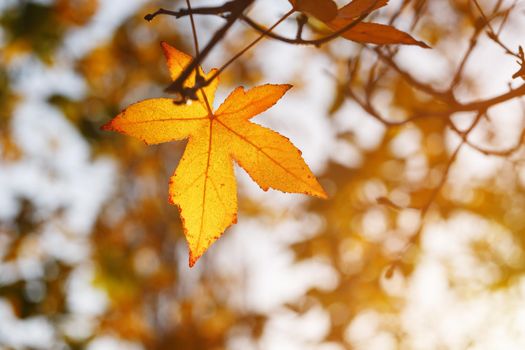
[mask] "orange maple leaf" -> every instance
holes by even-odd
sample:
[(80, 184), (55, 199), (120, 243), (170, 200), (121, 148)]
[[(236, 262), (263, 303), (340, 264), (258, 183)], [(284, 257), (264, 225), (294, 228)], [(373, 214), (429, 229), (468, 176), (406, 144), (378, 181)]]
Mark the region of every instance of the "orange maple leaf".
[[(289, 0), (295, 10), (309, 14), (325, 23), (331, 30), (336, 31), (341, 30), (350, 24), (361, 16), (387, 5), (388, 0), (354, 0), (339, 9), (333, 0), (314, 1), (312, 0)], [(349, 40), (363, 43), (382, 44), (395, 44), (416, 45), (425, 48), (430, 48), (427, 44), (421, 41), (416, 40), (409, 34), (389, 25), (374, 23), (359, 22), (341, 34), (341, 36)]]
[[(303, 193), (326, 199), (325, 192), (302, 158), (301, 153), (288, 139), (271, 130), (248, 121), (274, 105), (291, 86), (287, 85), (262, 85), (246, 91), (241, 87), (235, 89), (215, 112), (210, 111), (218, 82), (216, 78), (212, 83), (198, 92), (198, 100), (186, 105), (178, 105), (168, 98), (149, 99), (131, 105), (104, 126), (103, 130), (113, 130), (141, 139), (148, 145), (190, 138), (181, 160), (169, 184), (169, 202), (178, 206), (190, 252), (189, 263), (192, 267), (213, 242), (217, 240), (228, 227), (236, 222), (237, 212), (236, 183), (233, 168), (233, 159), (246, 170), (253, 180), (264, 190), (272, 188), (285, 192)], [(191, 61), (191, 57), (164, 43), (161, 43), (172, 79), (176, 79), (182, 71)], [(195, 73), (186, 82), (187, 87), (195, 85)], [(206, 77), (210, 77), (215, 71), (211, 71)]]

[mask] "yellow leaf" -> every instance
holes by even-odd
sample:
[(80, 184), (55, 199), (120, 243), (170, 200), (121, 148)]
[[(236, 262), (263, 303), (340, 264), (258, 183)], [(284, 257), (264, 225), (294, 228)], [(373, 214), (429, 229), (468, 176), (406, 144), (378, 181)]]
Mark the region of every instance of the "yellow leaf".
[(337, 13), (337, 6), (335, 2), (331, 0), (289, 0), (295, 10), (308, 14), (324, 22), (330, 21), (336, 17)]
[[(272, 188), (287, 192), (304, 193), (326, 199), (326, 194), (302, 158), (301, 153), (288, 139), (273, 131), (253, 123), (249, 119), (273, 106), (291, 86), (287, 85), (263, 85), (244, 92), (243, 88), (236, 88), (214, 114), (209, 107), (213, 99), (217, 83), (217, 78), (213, 83), (201, 90), (198, 101), (184, 105), (175, 105), (171, 99), (161, 98), (142, 101), (130, 106), (102, 128), (117, 131), (140, 139), (149, 144), (153, 144), (189, 138), (186, 149), (169, 185), (169, 200), (179, 208), (190, 253), (189, 263), (192, 267), (214, 241), (218, 239), (229, 226), (236, 222), (237, 212), (236, 183), (233, 170), (233, 160), (237, 161), (264, 190)], [(176, 79), (191, 60), (189, 56), (164, 43), (163, 47), (172, 79)], [(186, 85), (191, 87), (195, 78), (193, 74)]]
[(242, 88), (236, 89), (226, 100), (216, 113), (217, 122), (227, 130), (227, 142), (230, 146), (232, 156), (248, 173), (252, 178), (264, 191), (273, 188), (285, 192), (298, 192), (320, 197), (326, 197), (323, 190), (301, 157), (301, 153), (288, 139), (273, 131), (248, 121), (248, 119), (262, 112), (272, 106), (291, 86), (287, 85), (264, 85), (252, 89), (245, 93)]

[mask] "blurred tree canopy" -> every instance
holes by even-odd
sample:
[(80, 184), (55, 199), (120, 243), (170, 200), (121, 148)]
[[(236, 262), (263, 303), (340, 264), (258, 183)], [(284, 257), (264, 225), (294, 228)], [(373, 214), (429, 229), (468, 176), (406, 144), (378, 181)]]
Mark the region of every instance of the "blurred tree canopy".
[[(396, 27), (417, 40), (414, 45), (356, 42), (340, 36), (307, 1), (294, 1), (307, 10), (288, 14), (277, 28), (266, 31), (292, 8), (288, 0), (191, 1), (192, 13), (186, 1), (8, 0), (0, 4), (0, 349), (521, 349), (525, 344), (521, 306), (525, 298), (525, 228), (524, 107), (523, 2), (500, 0), (390, 0), (386, 6), (351, 19), (350, 26), (373, 22)], [(288, 135), (303, 151), (330, 197), (325, 200), (258, 192), (240, 171), (239, 222), (191, 271), (187, 266), (187, 250), (177, 210), (167, 202), (167, 182), (185, 147), (184, 141), (149, 147), (133, 139), (99, 129), (132, 102), (158, 96), (192, 97), (170, 80), (158, 42), (165, 41), (185, 52), (195, 52), (189, 13), (194, 19), (202, 49), (230, 20), (231, 28), (217, 39), (208, 56), (195, 59), (207, 69), (221, 66), (250, 43), (258, 42), (220, 74), (225, 90), (219, 92), (221, 98), (238, 85), (250, 87), (270, 82), (295, 84), (291, 99), (284, 98), (267, 123)], [(163, 8), (167, 11), (148, 21), (143, 18)], [(351, 1), (336, 1), (340, 8)]]

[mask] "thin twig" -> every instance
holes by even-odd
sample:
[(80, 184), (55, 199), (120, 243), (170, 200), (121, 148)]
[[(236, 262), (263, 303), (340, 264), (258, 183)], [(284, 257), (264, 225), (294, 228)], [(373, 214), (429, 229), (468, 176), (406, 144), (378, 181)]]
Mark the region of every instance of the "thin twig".
[(507, 54), (512, 55), (519, 58), (518, 54), (506, 46), (500, 39), (498, 35), (492, 26), (490, 22), (490, 20), (486, 15), (482, 8), (477, 0), (472, 0), (474, 3), (485, 23), (489, 29), (487, 33), (487, 36), (506, 51)]
[(265, 37), (272, 33), (272, 30), (280, 24), (287, 18), (296, 10), (292, 9), (284, 15), (275, 23), (269, 28), (260, 34), (258, 38), (253, 41), (232, 57), (221, 67), (206, 81), (206, 85), (210, 83), (230, 65), (259, 42), (261, 40)]

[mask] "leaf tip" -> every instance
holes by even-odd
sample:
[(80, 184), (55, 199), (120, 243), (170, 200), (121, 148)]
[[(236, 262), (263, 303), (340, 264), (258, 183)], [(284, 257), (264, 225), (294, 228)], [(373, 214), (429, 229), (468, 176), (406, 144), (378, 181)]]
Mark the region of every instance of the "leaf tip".
[(382, 196), (377, 198), (376, 197), (376, 201), (379, 205), (383, 205), (390, 208), (390, 209), (399, 210), (404, 209), (398, 205), (394, 203), (389, 199), (386, 197)]
[(107, 131), (114, 131), (115, 129), (113, 124), (113, 120), (111, 120), (100, 127), (100, 130)]
[(323, 188), (321, 193), (320, 191), (319, 198), (321, 199), (326, 200), (330, 197), (328, 195), (324, 190)]
[(279, 84), (275, 85), (271, 84), (270, 85), (276, 86), (274, 87), (282, 88), (282, 95), (283, 95), (289, 91), (294, 86), (291, 84)]
[(192, 268), (196, 263), (200, 257), (201, 256), (195, 256), (190, 250), (189, 257), (189, 267)]
[(319, 182), (317, 178), (312, 174), (307, 174), (307, 178), (310, 183), (310, 190), (305, 193), (307, 194), (325, 200), (329, 198), (328, 194)]
[(322, 186), (319, 183), (319, 189), (316, 189), (315, 192), (312, 192), (311, 195), (324, 200), (326, 200), (330, 197), (328, 195)]
[(423, 41), (417, 41), (417, 45), (425, 49), (432, 49), (432, 47), (427, 44)]
[(161, 41), (160, 44), (160, 45), (165, 57), (168, 58), (169, 56), (169, 51), (174, 48), (165, 41)]
[(167, 61), (168, 60), (175, 55), (180, 51), (165, 41), (161, 41), (160, 44), (162, 50)]
[(171, 48), (171, 44), (170, 46), (166, 41), (160, 41), (160, 44), (161, 48), (165, 50), (166, 49), (167, 49)]

